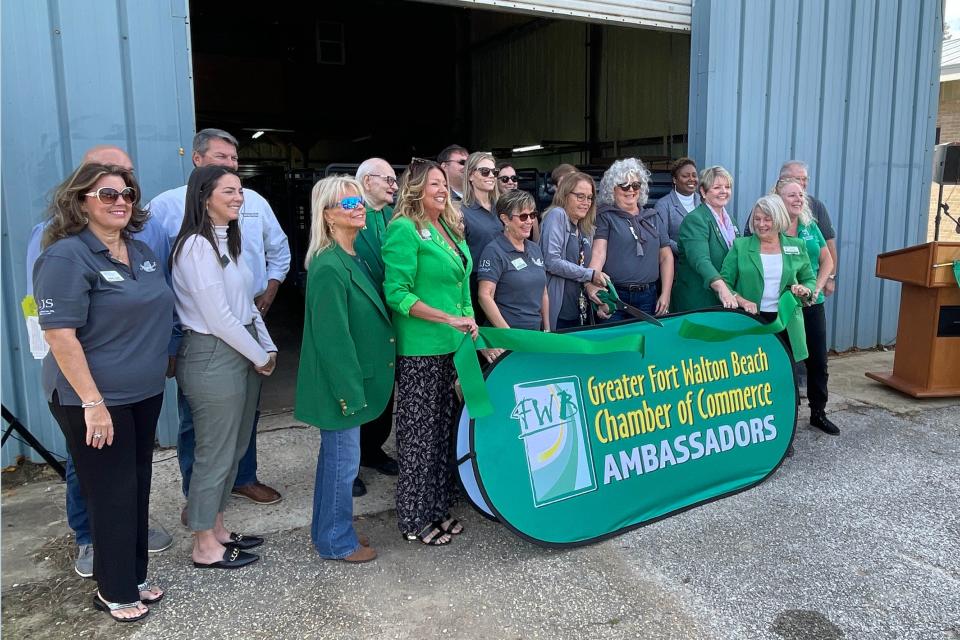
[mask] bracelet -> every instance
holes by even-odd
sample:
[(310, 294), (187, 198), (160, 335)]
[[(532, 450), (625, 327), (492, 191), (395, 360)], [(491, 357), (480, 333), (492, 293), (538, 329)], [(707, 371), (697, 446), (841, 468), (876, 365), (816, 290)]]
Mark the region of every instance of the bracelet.
[(88, 408), (92, 408), (103, 404), (105, 399), (101, 396), (99, 400), (91, 402), (81, 403), (81, 407), (84, 409)]

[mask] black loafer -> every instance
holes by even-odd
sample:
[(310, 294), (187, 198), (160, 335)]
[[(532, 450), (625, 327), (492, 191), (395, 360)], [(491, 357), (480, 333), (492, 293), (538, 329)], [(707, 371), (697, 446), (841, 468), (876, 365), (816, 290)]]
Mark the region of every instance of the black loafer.
[(389, 476), (397, 476), (399, 473), (399, 464), (393, 459), (388, 457), (378, 464), (372, 466), (373, 468), (380, 473)]
[(810, 418), (810, 424), (813, 426), (830, 435), (839, 435), (840, 431), (838, 427), (828, 418), (824, 412), (812, 412)]
[(246, 552), (234, 547), (227, 547), (223, 555), (223, 559), (213, 563), (206, 564), (193, 561), (194, 568), (207, 569), (237, 569), (253, 563), (259, 560), (259, 556)]
[(226, 548), (234, 548), (242, 550), (248, 550), (264, 544), (264, 538), (257, 536), (249, 536), (230, 532), (230, 542), (223, 543)]
[(353, 481), (352, 492), (352, 497), (361, 497), (367, 493), (367, 489), (364, 482), (358, 477)]

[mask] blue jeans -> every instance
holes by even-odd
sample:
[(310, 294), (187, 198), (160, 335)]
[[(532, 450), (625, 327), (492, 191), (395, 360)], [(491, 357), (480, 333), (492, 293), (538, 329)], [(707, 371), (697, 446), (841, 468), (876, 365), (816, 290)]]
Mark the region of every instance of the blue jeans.
[[(642, 291), (636, 290), (631, 290), (617, 286), (616, 291), (622, 302), (637, 308), (651, 315), (655, 313), (657, 297), (658, 297), (656, 285), (652, 283), (649, 287)], [(620, 321), (635, 318), (625, 311), (616, 311), (607, 322)]]
[(74, 532), (77, 545), (92, 544), (92, 539), (86, 501), (81, 490), (79, 481), (73, 463), (72, 458), (68, 453), (65, 463), (66, 497), (66, 508), (68, 524)]
[[(188, 403), (182, 392), (178, 389), (178, 404), (180, 416), (180, 423), (177, 444), (177, 455), (182, 477), (182, 491), (184, 496), (188, 495), (194, 460), (195, 441), (192, 414)], [(255, 415), (253, 428), (249, 445), (239, 464), (236, 480), (234, 486), (238, 487), (247, 486), (257, 482), (257, 458), (256, 445), (257, 427), (260, 413), (258, 400), (258, 408)]]
[(353, 526), (353, 508), (352, 485), (358, 473), (360, 458), (360, 426), (334, 431), (322, 431), (316, 474), (311, 531), (312, 542), (321, 558), (340, 559), (357, 551), (360, 545)]

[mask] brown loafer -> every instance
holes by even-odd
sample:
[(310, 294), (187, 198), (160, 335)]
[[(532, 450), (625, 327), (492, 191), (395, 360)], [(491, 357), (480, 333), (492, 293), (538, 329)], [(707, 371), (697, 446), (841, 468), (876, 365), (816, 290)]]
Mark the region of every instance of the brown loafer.
[(282, 500), (281, 494), (272, 488), (259, 482), (248, 485), (235, 487), (230, 491), (233, 496), (246, 498), (257, 504), (264, 505), (276, 504)]
[(373, 548), (361, 545), (355, 552), (341, 559), (345, 562), (352, 563), (365, 563), (376, 559), (377, 553)]

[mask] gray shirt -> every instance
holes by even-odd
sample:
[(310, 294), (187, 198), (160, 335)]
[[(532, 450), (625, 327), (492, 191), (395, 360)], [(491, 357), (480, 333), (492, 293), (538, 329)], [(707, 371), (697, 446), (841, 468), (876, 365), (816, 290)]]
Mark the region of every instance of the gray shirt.
[(484, 208), (478, 202), (471, 206), (464, 205), (461, 209), (463, 215), (465, 228), (465, 238), (469, 248), (473, 262), (473, 273), (476, 274), (479, 261), (482, 252), (491, 241), (503, 233), (503, 224), (495, 214)]
[(834, 239), (836, 235), (834, 227), (824, 203), (812, 196), (807, 195), (808, 203), (812, 214), (815, 219), (820, 230), (825, 240)]
[[(134, 403), (164, 392), (167, 350), (173, 324), (174, 296), (165, 279), (163, 266), (147, 245), (137, 240), (126, 240), (131, 267), (111, 258), (107, 248), (88, 228), (78, 234), (62, 239), (49, 246), (37, 259), (33, 273), (34, 291), (39, 311), (41, 329), (74, 328), (93, 378), (107, 405), (112, 406)], [(48, 402), (56, 390), (61, 405), (80, 405), (81, 400), (64, 376), (51, 353), (43, 361), (43, 386)]]
[[(679, 229), (682, 222), (688, 212), (679, 199), (676, 191), (674, 188), (665, 196), (657, 201), (653, 208), (664, 218), (668, 228), (669, 244), (675, 256), (678, 255), (678, 247), (676, 243), (679, 236)], [(693, 197), (695, 207), (701, 205), (701, 200), (698, 193), (694, 192)]]
[(579, 318), (579, 299), (583, 283), (592, 280), (595, 271), (587, 267), (591, 257), (591, 244), (592, 238), (582, 233), (579, 227), (572, 222), (562, 207), (553, 207), (542, 217), (540, 242), (547, 274), (547, 285), (551, 330), (556, 328), (558, 318), (571, 321)]
[(595, 239), (607, 239), (606, 260), (602, 270), (610, 277), (616, 286), (624, 287), (651, 283), (657, 281), (660, 275), (659, 262), (659, 249), (670, 245), (666, 221), (653, 209), (643, 209), (636, 215), (631, 215), (620, 210), (613, 206), (607, 206), (598, 213)]
[(481, 254), (477, 271), (477, 281), (489, 281), (497, 284), (493, 299), (503, 318), (511, 328), (538, 330), (542, 329), (542, 304), (543, 294), (546, 283), (546, 274), (541, 250), (538, 245), (528, 240), (524, 240), (524, 251), (518, 251), (502, 233), (489, 243)]

